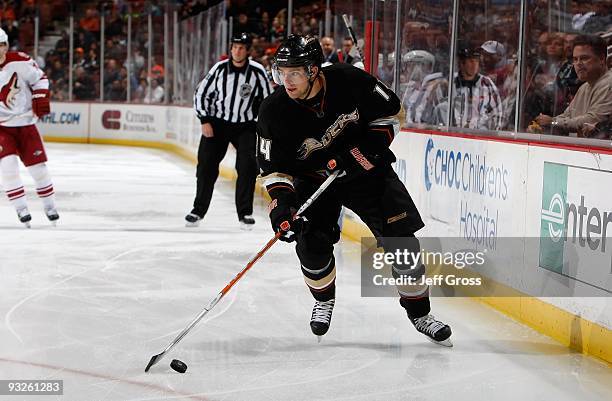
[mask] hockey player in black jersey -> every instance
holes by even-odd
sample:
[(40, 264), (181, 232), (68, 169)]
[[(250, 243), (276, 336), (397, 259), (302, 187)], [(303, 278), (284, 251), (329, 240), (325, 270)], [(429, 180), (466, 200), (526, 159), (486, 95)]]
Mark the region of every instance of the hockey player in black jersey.
[[(400, 101), (394, 93), (374, 77), (348, 64), (335, 64), (321, 69), (323, 54), (318, 40), (311, 36), (290, 35), (278, 48), (273, 61), (273, 77), (281, 87), (264, 100), (259, 111), (257, 157), (266, 188), (272, 199), (269, 208), (273, 229), (277, 232), (289, 222), (290, 227), (280, 238), (287, 242), (297, 241), (296, 250), (306, 283), (315, 300), (310, 324), (314, 335), (322, 336), (328, 331), (335, 301), (335, 280), (336, 272), (333, 247), (340, 237), (338, 219), (342, 205), (353, 210), (367, 225), (388, 253), (397, 245), (385, 237), (411, 238), (424, 224), (408, 192), (391, 167), (395, 157), (388, 147), (395, 133), (394, 115), (400, 111)], [(441, 345), (452, 346), (450, 327), (431, 316), (427, 285), (399, 288), (400, 302), (417, 330)], [(303, 218), (294, 219), (295, 211), (317, 188), (331, 171), (341, 170), (339, 177), (304, 214)], [(420, 278), (424, 273), (424, 265), (401, 269), (393, 265), (394, 274), (407, 275)]]

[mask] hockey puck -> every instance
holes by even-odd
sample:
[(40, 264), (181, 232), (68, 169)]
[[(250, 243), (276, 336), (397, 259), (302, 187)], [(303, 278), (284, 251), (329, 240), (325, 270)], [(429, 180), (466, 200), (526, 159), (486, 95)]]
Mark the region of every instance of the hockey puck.
[(175, 360), (172, 360), (170, 365), (172, 369), (180, 373), (185, 373), (187, 369), (187, 365), (183, 362), (177, 359), (173, 359)]

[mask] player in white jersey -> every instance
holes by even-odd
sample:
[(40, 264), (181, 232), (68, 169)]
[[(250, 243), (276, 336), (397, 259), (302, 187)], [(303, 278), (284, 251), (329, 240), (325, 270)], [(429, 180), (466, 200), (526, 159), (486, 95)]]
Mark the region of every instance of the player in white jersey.
[(42, 200), (46, 216), (53, 224), (59, 217), (55, 204), (52, 181), (45, 163), (47, 159), (42, 139), (35, 125), (37, 119), (50, 112), (49, 95), (49, 82), (44, 73), (27, 54), (20, 52), (8, 52), (8, 37), (5, 31), (0, 28), (0, 172), (2, 179), (2, 185), (10, 201), (15, 208), (20, 221), (29, 227), (31, 218), (27, 205), (24, 188), (19, 172), (19, 157), (35, 181), (37, 193)]

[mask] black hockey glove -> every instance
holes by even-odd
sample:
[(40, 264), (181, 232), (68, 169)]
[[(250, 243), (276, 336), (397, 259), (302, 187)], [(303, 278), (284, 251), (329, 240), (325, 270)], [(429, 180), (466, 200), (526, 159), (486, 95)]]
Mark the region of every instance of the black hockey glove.
[(284, 233), (278, 238), (282, 241), (290, 243), (296, 240), (296, 236), (302, 231), (305, 219), (302, 217), (295, 218), (296, 210), (295, 208), (288, 205), (278, 205), (275, 198), (270, 204), (269, 208), (270, 212), (269, 214), (273, 230), (278, 233), (282, 231)]

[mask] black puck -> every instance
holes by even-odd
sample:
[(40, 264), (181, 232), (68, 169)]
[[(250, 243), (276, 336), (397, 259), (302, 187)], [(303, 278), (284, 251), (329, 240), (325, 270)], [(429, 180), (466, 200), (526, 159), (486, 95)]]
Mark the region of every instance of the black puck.
[(185, 373), (187, 369), (187, 365), (183, 362), (177, 359), (173, 359), (175, 360), (172, 360), (170, 365), (172, 369), (180, 373)]

